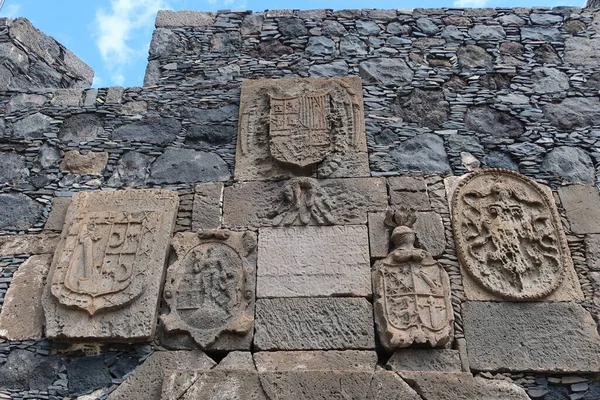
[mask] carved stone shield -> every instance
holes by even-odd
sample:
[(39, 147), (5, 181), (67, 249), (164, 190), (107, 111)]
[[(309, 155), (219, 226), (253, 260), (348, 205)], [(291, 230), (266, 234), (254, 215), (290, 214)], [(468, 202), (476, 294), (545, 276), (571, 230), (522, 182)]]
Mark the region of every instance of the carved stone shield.
[(143, 235), (147, 232), (155, 229), (158, 221), (154, 213), (107, 212), (97, 213), (89, 212), (76, 218), (67, 233), (66, 244), (59, 258), (52, 280), (52, 294), (64, 305), (85, 310), (91, 315), (102, 310), (122, 307), (138, 297), (144, 291), (143, 268), (136, 263), (139, 252), (143, 250), (140, 246)]
[(453, 314), (450, 298), (449, 279), (446, 272), (433, 259), (426, 251), (412, 248), (395, 250), (386, 258), (377, 262), (374, 269), (375, 315), (378, 329), (383, 346), (388, 349), (407, 347), (414, 343), (428, 343), (433, 346), (438, 346), (447, 343), (450, 338), (452, 329)]
[(563, 280), (565, 266), (570, 255), (559, 217), (552, 199), (542, 188), (533, 181), (513, 171), (496, 169), (478, 171), (468, 176), (460, 184), (453, 195), (452, 224), (461, 263), (475, 281), (492, 293), (511, 300), (523, 301), (543, 298), (555, 290)]
[(304, 167), (320, 162), (329, 154), (331, 145), (328, 129), (328, 117), (330, 113), (330, 102), (328, 94), (316, 94), (295, 97), (281, 98), (270, 96), (270, 153), (277, 160), (283, 163)]
[(164, 295), (170, 313), (161, 315), (161, 319), (167, 331), (187, 331), (197, 344), (204, 348), (214, 343), (223, 332), (245, 335), (253, 328), (254, 269), (245, 257), (252, 252), (251, 258), (255, 258), (254, 250), (256, 243), (254, 234), (224, 231), (201, 231), (200, 236), (189, 233), (177, 235), (173, 242), (179, 260), (168, 269)]

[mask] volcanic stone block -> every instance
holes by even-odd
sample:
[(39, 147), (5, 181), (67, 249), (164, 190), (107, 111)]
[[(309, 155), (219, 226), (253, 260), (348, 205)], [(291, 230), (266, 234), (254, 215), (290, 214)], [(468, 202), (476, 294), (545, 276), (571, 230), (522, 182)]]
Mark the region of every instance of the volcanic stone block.
[(98, 136), (104, 134), (103, 123), (101, 118), (97, 114), (91, 113), (84, 113), (82, 114), (77, 114), (66, 119), (63, 123), (58, 134), (59, 139), (66, 142), (79, 142), (95, 140)]
[(385, 368), (395, 371), (427, 371), (450, 372), (461, 372), (461, 360), (458, 350), (444, 349), (400, 349), (395, 351), (387, 363)]
[(152, 163), (150, 171), (150, 183), (159, 184), (189, 183), (219, 181), (225, 181), (230, 179), (229, 167), (225, 162), (218, 154), (200, 151), (195, 151), (191, 149), (169, 148)]
[(41, 113), (37, 113), (26, 117), (13, 124), (13, 135), (17, 138), (28, 140), (45, 138), (43, 136), (50, 136), (53, 119)]
[(58, 244), (61, 235), (54, 233), (44, 233), (46, 234), (26, 235), (18, 235), (4, 236), (0, 237), (0, 256), (24, 254), (30, 254), (34, 255), (39, 254), (53, 254)]
[(255, 339), (254, 344), (257, 350), (297, 350), (374, 349), (374, 330), (372, 310), (372, 306), (366, 299), (360, 298), (280, 298), (278, 299), (258, 299), (256, 305)]
[(600, 39), (596, 38), (574, 37), (570, 37), (566, 39), (565, 44), (564, 60), (568, 63), (579, 66), (592, 66), (597, 65), (600, 60)]
[(86, 154), (81, 154), (78, 150), (73, 150), (65, 153), (63, 160), (60, 165), (60, 171), (67, 171), (76, 174), (80, 174), (101, 175), (106, 166), (108, 159), (108, 152), (90, 152)]
[(540, 170), (559, 178), (566, 182), (573, 183), (578, 183), (593, 184), (595, 180), (595, 171), (594, 164), (590, 156), (581, 148), (565, 146), (559, 146), (550, 151), (543, 160)]
[(54, 197), (52, 200), (52, 204), (49, 216), (44, 227), (45, 230), (52, 230), (59, 231), (63, 228), (67, 210), (71, 202), (71, 197)]
[[(244, 80), (242, 86), (239, 120), (238, 142), (236, 151), (235, 180), (264, 180), (306, 175), (316, 172), (319, 178), (364, 177), (370, 176), (365, 130), (361, 80), (357, 77), (338, 78), (307, 78)], [(320, 54), (331, 53), (335, 50), (335, 42), (323, 36), (311, 36), (307, 49)]]
[(255, 228), (262, 226), (295, 225), (337, 225), (366, 224), (368, 212), (384, 211), (387, 207), (387, 192), (385, 180), (381, 178), (357, 178), (322, 180), (318, 181), (310, 178), (294, 178), (288, 181), (280, 182), (246, 182), (226, 187), (224, 191), (224, 226)]
[(351, 370), (370, 372), (374, 371), (377, 364), (377, 354), (373, 351), (365, 351), (349, 350), (343, 351), (329, 350), (327, 351), (289, 351), (267, 352), (258, 352), (253, 355), (255, 365), (259, 373), (279, 371), (311, 370), (328, 371)]
[(375, 84), (390, 85), (401, 85), (408, 84), (413, 80), (414, 73), (404, 60), (397, 58), (375, 58), (364, 61), (359, 64), (359, 71), (360, 75), (366, 82)]
[(97, 356), (85, 356), (74, 360), (67, 364), (68, 386), (69, 392), (78, 395), (86, 394), (98, 389), (111, 386), (112, 378), (108, 367), (105, 362), (103, 354)]
[(157, 308), (169, 247), (170, 238), (174, 225), (178, 204), (177, 193), (165, 190), (130, 190), (114, 192), (84, 192), (74, 195), (68, 211), (63, 232), (49, 274), (43, 298), (43, 304), (46, 317), (46, 335), (51, 338), (109, 341), (126, 341), (147, 340), (152, 338), (155, 329)]
[(444, 142), (442, 138), (434, 134), (428, 133), (424, 133), (408, 139), (401, 143), (389, 153), (393, 160), (397, 170), (423, 174), (446, 174), (452, 171), (448, 161), (448, 157), (444, 147)]
[(0, 317), (0, 336), (12, 341), (38, 339), (43, 337), (44, 316), (41, 299), (45, 280), (51, 261), (51, 255), (34, 255), (22, 264), (14, 274), (5, 297)]
[(600, 368), (600, 339), (594, 322), (589, 312), (576, 303), (550, 303), (466, 302), (462, 306), (465, 337), (467, 341), (469, 361), (471, 368), (478, 371), (497, 371), (501, 370), (518, 371), (568, 372), (597, 372)]
[(167, 145), (173, 141), (181, 130), (181, 123), (174, 118), (152, 118), (121, 126), (113, 131), (110, 139), (134, 142), (149, 143), (160, 145)]
[(203, 352), (199, 350), (193, 351), (158, 351), (153, 353), (144, 363), (134, 370), (132, 374), (114, 391), (108, 396), (107, 400), (161, 400), (161, 394), (163, 383), (163, 379), (167, 370), (208, 370), (215, 366), (215, 362), (211, 359)]
[(157, 14), (155, 26), (158, 28), (164, 27), (165, 28), (194, 27), (205, 27), (213, 25), (216, 17), (216, 13), (212, 12), (182, 11), (160, 10)]
[(390, 204), (393, 208), (397, 208), (401, 207), (417, 211), (431, 210), (426, 184), (424, 179), (420, 177), (399, 176), (388, 178), (388, 183), (390, 194)]
[(414, 372), (407, 371), (403, 371), (398, 373), (423, 399), (432, 400), (520, 400), (528, 400), (529, 398), (524, 389), (511, 382), (496, 380), (491, 380), (479, 377), (474, 377), (469, 373)]
[(178, 260), (168, 268), (164, 292), (164, 296), (168, 311), (160, 316), (164, 329), (175, 334), (188, 333), (198, 346), (204, 349), (223, 350), (250, 350), (253, 332), (254, 318), (254, 305), (256, 281), (256, 254), (257, 240), (255, 232), (236, 232), (224, 230), (201, 230), (197, 234), (189, 232), (177, 233), (172, 242)]
[(239, 370), (221, 370), (216, 369), (209, 371), (166, 371), (163, 386), (161, 400), (228, 400), (232, 399), (265, 400), (270, 399), (264, 393), (260, 382), (258, 373), (255, 371)]
[(219, 228), (221, 225), (221, 201), (223, 190), (223, 183), (204, 183), (195, 186), (195, 193), (193, 202), (192, 221), (192, 231), (196, 231), (200, 229), (208, 229)]
[(257, 287), (257, 297), (300, 297), (323, 296), (358, 296), (370, 297), (372, 293), (370, 278), (370, 269), (367, 226), (321, 226), (312, 227), (260, 228), (260, 233)]
[(12, 349), (8, 355), (7, 359), (0, 369), (0, 387), (4, 389), (13, 389), (18, 391), (27, 390), (40, 390), (47, 391), (49, 387), (59, 378), (59, 371), (62, 365), (62, 361), (60, 357), (56, 356), (43, 356), (31, 351), (19, 349)]
[(563, 206), (567, 215), (571, 230), (574, 234), (587, 234), (600, 233), (600, 195), (596, 186), (580, 185), (559, 186), (558, 192)]
[(19, 193), (8, 193), (4, 194), (0, 194), (0, 230), (13, 230), (18, 231), (25, 230), (32, 227), (38, 220), (41, 216), (43, 208), (41, 204), (35, 201), (26, 195)]
[(369, 242), (370, 255), (371, 259), (378, 259), (386, 257), (389, 253), (389, 244), (390, 228), (385, 225), (386, 214), (383, 212), (378, 213), (368, 213), (368, 220)]

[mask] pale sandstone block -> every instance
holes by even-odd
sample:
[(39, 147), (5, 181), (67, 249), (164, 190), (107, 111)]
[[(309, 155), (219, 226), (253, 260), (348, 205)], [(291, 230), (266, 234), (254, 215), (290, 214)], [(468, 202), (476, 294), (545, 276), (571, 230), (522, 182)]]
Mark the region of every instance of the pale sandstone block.
[(386, 368), (395, 371), (426, 371), (449, 372), (462, 372), (460, 355), (458, 350), (446, 349), (400, 349), (395, 351), (391, 358), (387, 361)]
[(82, 192), (75, 195), (69, 208), (60, 241), (54, 256), (43, 297), (47, 337), (55, 339), (110, 341), (136, 341), (152, 339), (155, 329), (159, 295), (162, 285), (171, 236), (178, 206), (178, 197), (176, 193), (168, 190), (129, 190), (112, 192)]
[(223, 183), (203, 183), (195, 185), (195, 191), (193, 203), (192, 222), (192, 230), (196, 231), (200, 229), (216, 229), (221, 227), (221, 202), (223, 190)]
[(255, 338), (254, 343), (256, 349), (261, 351), (278, 350), (318, 350), (327, 349), (331, 350), (360, 349), (370, 350), (375, 348), (372, 308), (371, 304), (364, 298), (279, 298), (277, 299), (257, 299), (256, 306)]
[(371, 297), (370, 267), (367, 230), (366, 226), (347, 226), (264, 228), (259, 229), (259, 248), (257, 286), (257, 294), (258, 298), (271, 297), (353, 296), (360, 297)]
[(44, 226), (44, 230), (61, 231), (63, 227), (67, 211), (71, 201), (71, 197), (54, 197), (52, 200), (52, 204), (49, 216)]
[(26, 340), (39, 339), (43, 337), (44, 316), (41, 298), (47, 273), (51, 262), (51, 255), (35, 255), (31, 257), (20, 266), (14, 274), (4, 300), (0, 317), (0, 336), (9, 340), (20, 341)]
[(58, 244), (60, 237), (59, 233), (42, 233), (44, 234), (26, 235), (18, 235), (4, 236), (0, 237), (0, 256), (24, 254), (53, 254)]
[(562, 302), (553, 303), (543, 302), (530, 303), (490, 302), (470, 301), (462, 304), (462, 310), (465, 336), (467, 344), (470, 367), (474, 370), (485, 371), (496, 371), (502, 369), (513, 371), (565, 372), (598, 372), (600, 368), (600, 337), (595, 323), (588, 311), (578, 304)]
[(266, 352), (258, 352), (253, 355), (255, 365), (259, 373), (282, 371), (293, 371), (298, 370), (309, 371), (327, 371), (350, 370), (369, 372), (374, 371), (377, 364), (377, 354), (373, 351), (344, 350), (346, 351), (327, 350), (329, 351), (288, 351)]
[(576, 234), (591, 234), (600, 233), (600, 195), (596, 186), (580, 185), (559, 186), (558, 191), (560, 198), (568, 219), (571, 231)]

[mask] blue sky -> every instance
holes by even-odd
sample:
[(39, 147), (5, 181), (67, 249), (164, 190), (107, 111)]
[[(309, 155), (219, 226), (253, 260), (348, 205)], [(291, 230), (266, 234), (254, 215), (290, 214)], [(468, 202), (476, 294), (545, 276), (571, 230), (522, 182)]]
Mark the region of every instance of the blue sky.
[(400, 2), (388, 0), (365, 1), (349, 0), (331, 0), (327, 2), (312, 0), (306, 0), (301, 3), (287, 0), (88, 0), (5, 0), (0, 17), (26, 17), (39, 29), (56, 39), (71, 50), (93, 68), (95, 72), (94, 87), (119, 86), (141, 86), (145, 70), (149, 44), (154, 26), (156, 11), (161, 9), (184, 10), (213, 11), (224, 9), (262, 11), (268, 9), (308, 9), (327, 8), (336, 9), (377, 8), (382, 9), (424, 7), (521, 7), (569, 5), (583, 6), (585, 0), (422, 0), (404, 1)]

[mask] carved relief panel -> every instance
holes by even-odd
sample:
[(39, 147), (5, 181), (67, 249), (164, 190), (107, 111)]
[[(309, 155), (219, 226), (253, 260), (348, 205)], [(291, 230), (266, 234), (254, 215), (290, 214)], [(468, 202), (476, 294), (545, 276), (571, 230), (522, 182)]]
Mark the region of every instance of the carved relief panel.
[(168, 270), (164, 292), (164, 298), (167, 310), (160, 317), (166, 334), (182, 332), (187, 332), (198, 346), (205, 349), (214, 345), (218, 340), (223, 339), (228, 342), (229, 349), (240, 349), (244, 346), (238, 342), (247, 342), (246, 337), (252, 333), (254, 322), (254, 307), (257, 234), (250, 232), (237, 232), (222, 230), (202, 230), (197, 233), (180, 233), (175, 236), (172, 243), (178, 259)]
[(387, 257), (375, 263), (372, 275), (375, 300), (374, 305), (376, 326), (382, 345), (388, 350), (407, 347), (413, 344), (428, 344), (433, 347), (445, 345), (451, 338), (454, 317), (450, 297), (450, 282), (446, 272), (426, 250), (414, 248), (415, 234), (410, 227), (414, 221), (414, 216), (405, 213), (401, 226), (395, 227), (390, 238), (395, 247)]
[(571, 274), (572, 264), (566, 239), (551, 195), (533, 181), (513, 171), (492, 169), (472, 173), (462, 180), (454, 192), (452, 200), (452, 224), (459, 257), (462, 267), (476, 283), (489, 292), (501, 298), (517, 301), (523, 301), (541, 299), (551, 294), (561, 285), (567, 272)]
[[(150, 337), (154, 330), (158, 298), (171, 235), (178, 204), (177, 193), (165, 190), (132, 190), (113, 192), (93, 192), (79, 193), (74, 196), (68, 211), (60, 242), (55, 253), (44, 296), (44, 308), (46, 313), (48, 337), (83, 337), (109, 339)], [(131, 314), (135, 314), (135, 318), (127, 319)]]
[(357, 77), (340, 78), (308, 78), (245, 80), (242, 85), (235, 176), (237, 180), (261, 180), (299, 176), (317, 176), (321, 178), (356, 177), (369, 176), (369, 171), (365, 132), (361, 80)]

